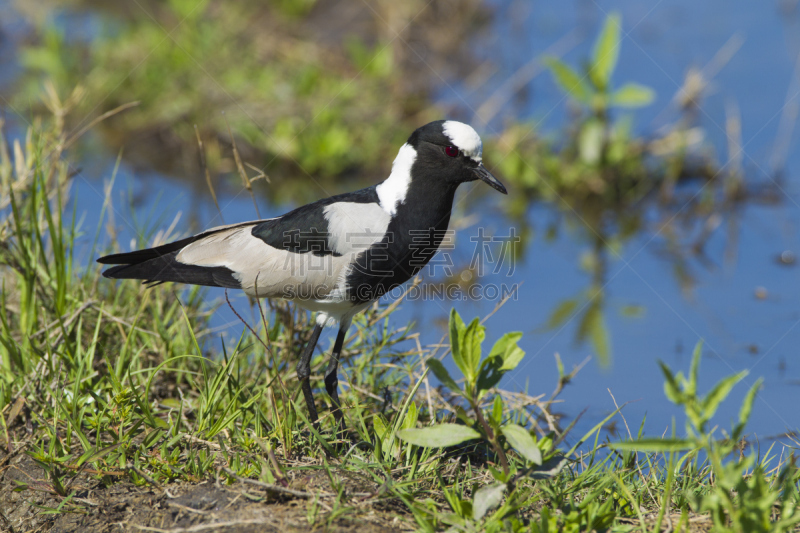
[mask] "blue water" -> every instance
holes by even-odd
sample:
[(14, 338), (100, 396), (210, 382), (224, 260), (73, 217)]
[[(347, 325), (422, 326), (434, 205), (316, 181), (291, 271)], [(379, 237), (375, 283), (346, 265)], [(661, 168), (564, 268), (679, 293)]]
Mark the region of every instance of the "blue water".
[[(788, 149), (780, 202), (776, 205), (749, 205), (714, 231), (706, 245), (704, 261), (692, 256), (686, 261), (694, 281), (691, 288), (681, 287), (674, 273), (674, 263), (664, 254), (665, 238), (649, 229), (621, 245), (617, 255), (609, 252), (604, 291), (604, 313), (611, 339), (611, 364), (604, 365), (594, 356), (561, 395), (565, 423), (585, 409), (579, 428), (586, 429), (615, 409), (611, 391), (619, 404), (630, 402), (623, 411), (635, 431), (645, 414), (647, 434), (660, 434), (675, 420), (682, 427), (682, 413), (665, 399), (657, 359), (685, 372), (695, 343), (705, 341), (700, 390), (708, 389), (721, 377), (746, 369), (750, 374), (720, 409), (716, 421), (725, 429), (736, 416), (745, 390), (760, 376), (766, 380), (753, 412), (750, 430), (762, 437), (799, 428), (800, 365), (795, 348), (800, 340), (800, 274), (797, 267), (780, 264), (775, 257), (787, 250), (800, 255), (798, 228), (800, 221), (799, 159), (795, 133)], [(700, 119), (722, 162), (728, 157), (724, 128), (727, 107), (735, 102), (740, 112), (748, 180), (752, 183), (771, 181), (773, 148), (787, 94), (791, 105), (800, 103), (800, 81), (793, 69), (800, 50), (799, 14), (796, 3), (724, 1), (596, 2), (579, 0), (564, 2), (497, 1), (490, 4), (497, 13), (489, 28), (475, 34), (472, 45), (478, 57), (490, 62), (493, 73), (478, 89), (455, 80), (444, 81), (436, 97), (459, 117), (471, 120), (482, 102), (525, 63), (573, 30), (579, 42), (564, 58), (573, 65), (587, 55), (606, 12), (620, 11), (626, 36), (614, 82), (634, 81), (653, 87), (659, 96), (653, 105), (635, 114), (637, 132), (648, 135), (678, 118), (672, 100), (689, 66), (705, 67), (730, 38), (742, 41), (737, 53), (713, 78), (711, 94), (702, 101)], [(581, 257), (591, 248), (586, 230), (568, 230), (562, 222), (556, 238), (545, 239), (545, 227), (562, 217), (554, 207), (537, 203), (527, 214), (535, 236), (509, 281), (522, 283), (517, 295), (489, 321), (486, 348), (506, 330), (524, 331), (522, 345), (528, 355), (501, 385), (505, 388), (549, 395), (556, 383), (556, 351), (568, 369), (595, 354), (591, 344), (576, 342), (577, 318), (551, 331), (544, 327), (556, 306), (591, 286), (591, 275), (580, 266)], [(127, 205), (134, 202), (140, 221), (152, 228), (167, 228), (178, 210), (185, 213), (177, 227), (182, 232), (221, 224), (212, 201), (204, 194), (201, 175), (178, 180), (134, 170), (123, 164), (114, 193), (115, 220), (122, 228), (122, 248), (127, 250), (135, 227)], [(493, 134), (505, 118), (528, 119), (542, 132), (554, 132), (565, 126), (570, 108), (546, 72), (527, 85), (525, 94), (512, 97), (489, 124), (472, 121), (480, 133)], [(75, 197), (88, 232), (84, 240), (87, 250), (97, 223), (103, 196), (102, 180), (109, 178), (115, 155), (101, 152), (87, 157), (76, 180)], [(395, 316), (397, 326), (410, 319), (423, 326), (423, 341), (438, 342), (442, 332), (439, 325), (452, 304), (467, 318), (491, 312), (495, 302), (444, 302), (406, 303)], [(509, 233), (509, 223), (494, 214), (504, 198), (489, 190), (480, 204), (467, 204), (485, 214), (479, 223), (458, 232), (456, 258), (468, 262), (474, 245), (468, 238), (483, 224), (496, 234)], [(251, 199), (234, 181), (219, 193), (226, 224), (257, 218)], [(243, 328), (226, 306), (220, 306), (212, 321), (222, 334), (236, 339)], [(292, 206), (269, 208), (268, 189), (260, 188), (261, 216), (277, 215)], [(502, 275), (488, 275), (482, 282), (510, 282)], [(470, 193), (481, 184), (462, 187), (458, 200)], [(634, 318), (624, 311), (632, 306), (641, 311)], [(221, 298), (221, 291), (211, 290), (209, 298)], [(246, 301), (239, 297), (235, 301), (243, 310)]]
[[(665, 245), (664, 237), (645, 231), (609, 257), (606, 314), (613, 344), (613, 364), (605, 369), (594, 359), (562, 396), (567, 413), (588, 406), (585, 418), (592, 423), (615, 408), (608, 391), (620, 402), (635, 401), (623, 411), (634, 426), (647, 414), (647, 429), (658, 434), (675, 417), (682, 426), (682, 414), (663, 396), (657, 358), (685, 371), (696, 341), (706, 341), (701, 380), (707, 389), (722, 376), (749, 369), (750, 373), (717, 415), (723, 429), (737, 414), (739, 399), (759, 375), (766, 380), (753, 413), (751, 429), (764, 436), (799, 427), (800, 419), (794, 406), (800, 397), (800, 370), (795, 347), (799, 338), (798, 271), (774, 260), (783, 250), (798, 251), (797, 225), (800, 212), (797, 177), (800, 164), (795, 132), (788, 147), (784, 166), (774, 168), (774, 147), (785, 104), (800, 105), (800, 78), (794, 69), (800, 52), (800, 13), (796, 2), (742, 2), (708, 1), (635, 2), (631, 1), (493, 2), (497, 14), (489, 37), (475, 49), (498, 68), (485, 87), (462, 98), (458, 82), (441, 90), (441, 99), (461, 102), (473, 111), (513, 73), (572, 30), (583, 40), (563, 57), (574, 66), (590, 54), (593, 40), (607, 13), (621, 12), (624, 34), (615, 83), (634, 81), (654, 88), (658, 96), (653, 105), (635, 113), (636, 130), (647, 136), (678, 119), (673, 97), (682, 84), (688, 67), (719, 66), (707, 97), (701, 102), (699, 119), (723, 163), (728, 153), (725, 132), (726, 107), (738, 106), (742, 122), (743, 163), (751, 183), (771, 183), (776, 170), (785, 171), (779, 206), (750, 206), (738, 214), (734, 231), (721, 224), (705, 247), (708, 264), (692, 258), (688, 264), (695, 279), (692, 291), (681, 291), (671, 265), (658, 250)], [(575, 345), (575, 320), (561, 330), (540, 332), (557, 303), (590, 285), (590, 276), (579, 269), (577, 260), (590, 244), (562, 234), (555, 242), (545, 242), (540, 233), (530, 248), (520, 279), (526, 279), (519, 302), (509, 302), (489, 330), (521, 329), (529, 355), (506, 386), (522, 386), (528, 379), (530, 391), (545, 392), (552, 388), (554, 372), (553, 352), (559, 352), (567, 366), (579, 363), (592, 349)], [(570, 107), (545, 71), (526, 86), (527, 98), (511, 99), (503, 111), (506, 117), (527, 118), (544, 132), (564, 128)], [(543, 228), (548, 219), (548, 207), (535, 207), (530, 214), (536, 228)], [(725, 65), (711, 60), (727, 44), (737, 51)], [(620, 312), (628, 304), (645, 307), (643, 318), (627, 318)], [(504, 119), (502, 115), (480, 128), (491, 131)], [(754, 297), (758, 286), (767, 290), (766, 300)]]

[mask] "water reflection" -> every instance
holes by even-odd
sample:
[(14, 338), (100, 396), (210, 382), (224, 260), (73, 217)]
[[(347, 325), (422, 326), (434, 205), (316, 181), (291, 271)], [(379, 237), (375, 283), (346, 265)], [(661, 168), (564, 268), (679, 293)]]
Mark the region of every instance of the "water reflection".
[[(687, 300), (693, 300), (700, 270), (706, 273), (718, 272), (720, 261), (735, 263), (737, 259), (739, 228), (743, 211), (750, 205), (777, 207), (782, 204), (783, 196), (779, 193), (779, 184), (771, 182), (760, 187), (744, 191), (732, 199), (712, 202), (703, 195), (703, 183), (695, 180), (684, 184), (667, 199), (655, 192), (624, 210), (590, 209), (584, 203), (581, 209), (566, 208), (559, 211), (564, 223), (552, 223), (546, 233), (554, 241), (563, 230), (583, 249), (578, 259), (581, 271), (585, 273), (586, 283), (572, 295), (557, 302), (551, 309), (546, 321), (541, 327), (542, 331), (560, 331), (568, 322), (577, 322), (574, 335), (577, 346), (588, 344), (603, 366), (610, 365), (613, 353), (612, 334), (608, 327), (607, 313), (614, 312), (627, 319), (642, 319), (648, 308), (640, 304), (625, 304), (610, 311), (608, 290), (612, 280), (641, 253), (653, 253), (666, 263), (675, 283)], [(725, 239), (723, 257), (709, 256), (706, 246), (713, 235), (721, 232)], [(516, 224), (528, 224), (528, 219), (516, 219)]]

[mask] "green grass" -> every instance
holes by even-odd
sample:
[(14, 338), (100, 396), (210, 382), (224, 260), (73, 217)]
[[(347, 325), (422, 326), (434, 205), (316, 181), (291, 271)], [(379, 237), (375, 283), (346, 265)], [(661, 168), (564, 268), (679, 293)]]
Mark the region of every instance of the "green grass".
[[(467, 325), (453, 312), (450, 327), (451, 350), (421, 347), (409, 326), (395, 326), (392, 307), (375, 306), (359, 317), (342, 353), (343, 404), (350, 435), (337, 436), (330, 411), (323, 407), (320, 432), (308, 424), (294, 376), (294, 363), (312, 327), (308, 315), (277, 301), (263, 312), (239, 310), (253, 328), (215, 354), (206, 342), (210, 309), (201, 290), (162, 285), (147, 290), (137, 283), (104, 281), (91, 261), (106, 245), (92, 244), (87, 256), (75, 257), (84, 242), (99, 243), (115, 235), (113, 227), (81, 228), (70, 206), (70, 167), (63, 155), (64, 121), (60, 119), (37, 119), (25, 138), (0, 143), (0, 270), (2, 309), (0, 316), (0, 465), (13, 455), (26, 454), (40, 467), (40, 477), (14, 487), (22, 495), (47, 492), (59, 505), (35, 511), (47, 515), (89, 512), (73, 482), (87, 477), (108, 488), (123, 481), (165, 490), (173, 483), (212, 480), (231, 485), (245, 478), (276, 494), (301, 497), (309, 524), (324, 528), (366, 508), (389, 509), (405, 526), (425, 531), (509, 531), (658, 530), (788, 531), (800, 524), (800, 475), (795, 465), (795, 448), (772, 446), (764, 451), (744, 432), (758, 384), (745, 395), (738, 423), (727, 432), (713, 425), (713, 414), (742, 376), (731, 376), (703, 396), (696, 388), (700, 347), (687, 378), (662, 365), (668, 399), (685, 408), (687, 427), (667, 438), (650, 438), (640, 431), (617, 443), (601, 437), (601, 426), (622, 414), (614, 412), (581, 437), (558, 425), (547, 401), (498, 390), (502, 376), (526, 355), (516, 345), (521, 334), (508, 333), (483, 358), (480, 345), (485, 331), (477, 319)], [(327, 479), (325, 491), (294, 490), (288, 481), (313, 471)], [(62, 102), (52, 91), (47, 104), (61, 118), (77, 104), (77, 97)], [(465, 379), (452, 378), (438, 360), (452, 356)], [(325, 362), (320, 352), (313, 363), (317, 389), (321, 388), (319, 372)], [(558, 391), (575, 376), (560, 371)], [(444, 385), (432, 389), (428, 367)], [(358, 491), (347, 487), (358, 478)]]

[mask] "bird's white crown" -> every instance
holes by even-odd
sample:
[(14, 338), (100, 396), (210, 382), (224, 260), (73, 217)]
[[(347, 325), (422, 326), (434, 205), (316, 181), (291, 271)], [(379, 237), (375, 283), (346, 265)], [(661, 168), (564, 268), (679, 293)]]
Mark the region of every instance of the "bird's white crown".
[(460, 122), (450, 120), (443, 123), (443, 132), (461, 152), (477, 162), (481, 162), (482, 158), (482, 141), (476, 131), (470, 126)]

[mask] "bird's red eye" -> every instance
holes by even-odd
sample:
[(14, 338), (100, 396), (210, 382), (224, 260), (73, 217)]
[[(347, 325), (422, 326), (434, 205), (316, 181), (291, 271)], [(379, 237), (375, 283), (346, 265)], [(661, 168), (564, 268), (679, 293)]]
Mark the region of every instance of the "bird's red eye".
[(459, 152), (458, 148), (453, 146), (447, 146), (445, 149), (446, 154), (451, 157), (455, 157), (458, 156)]

